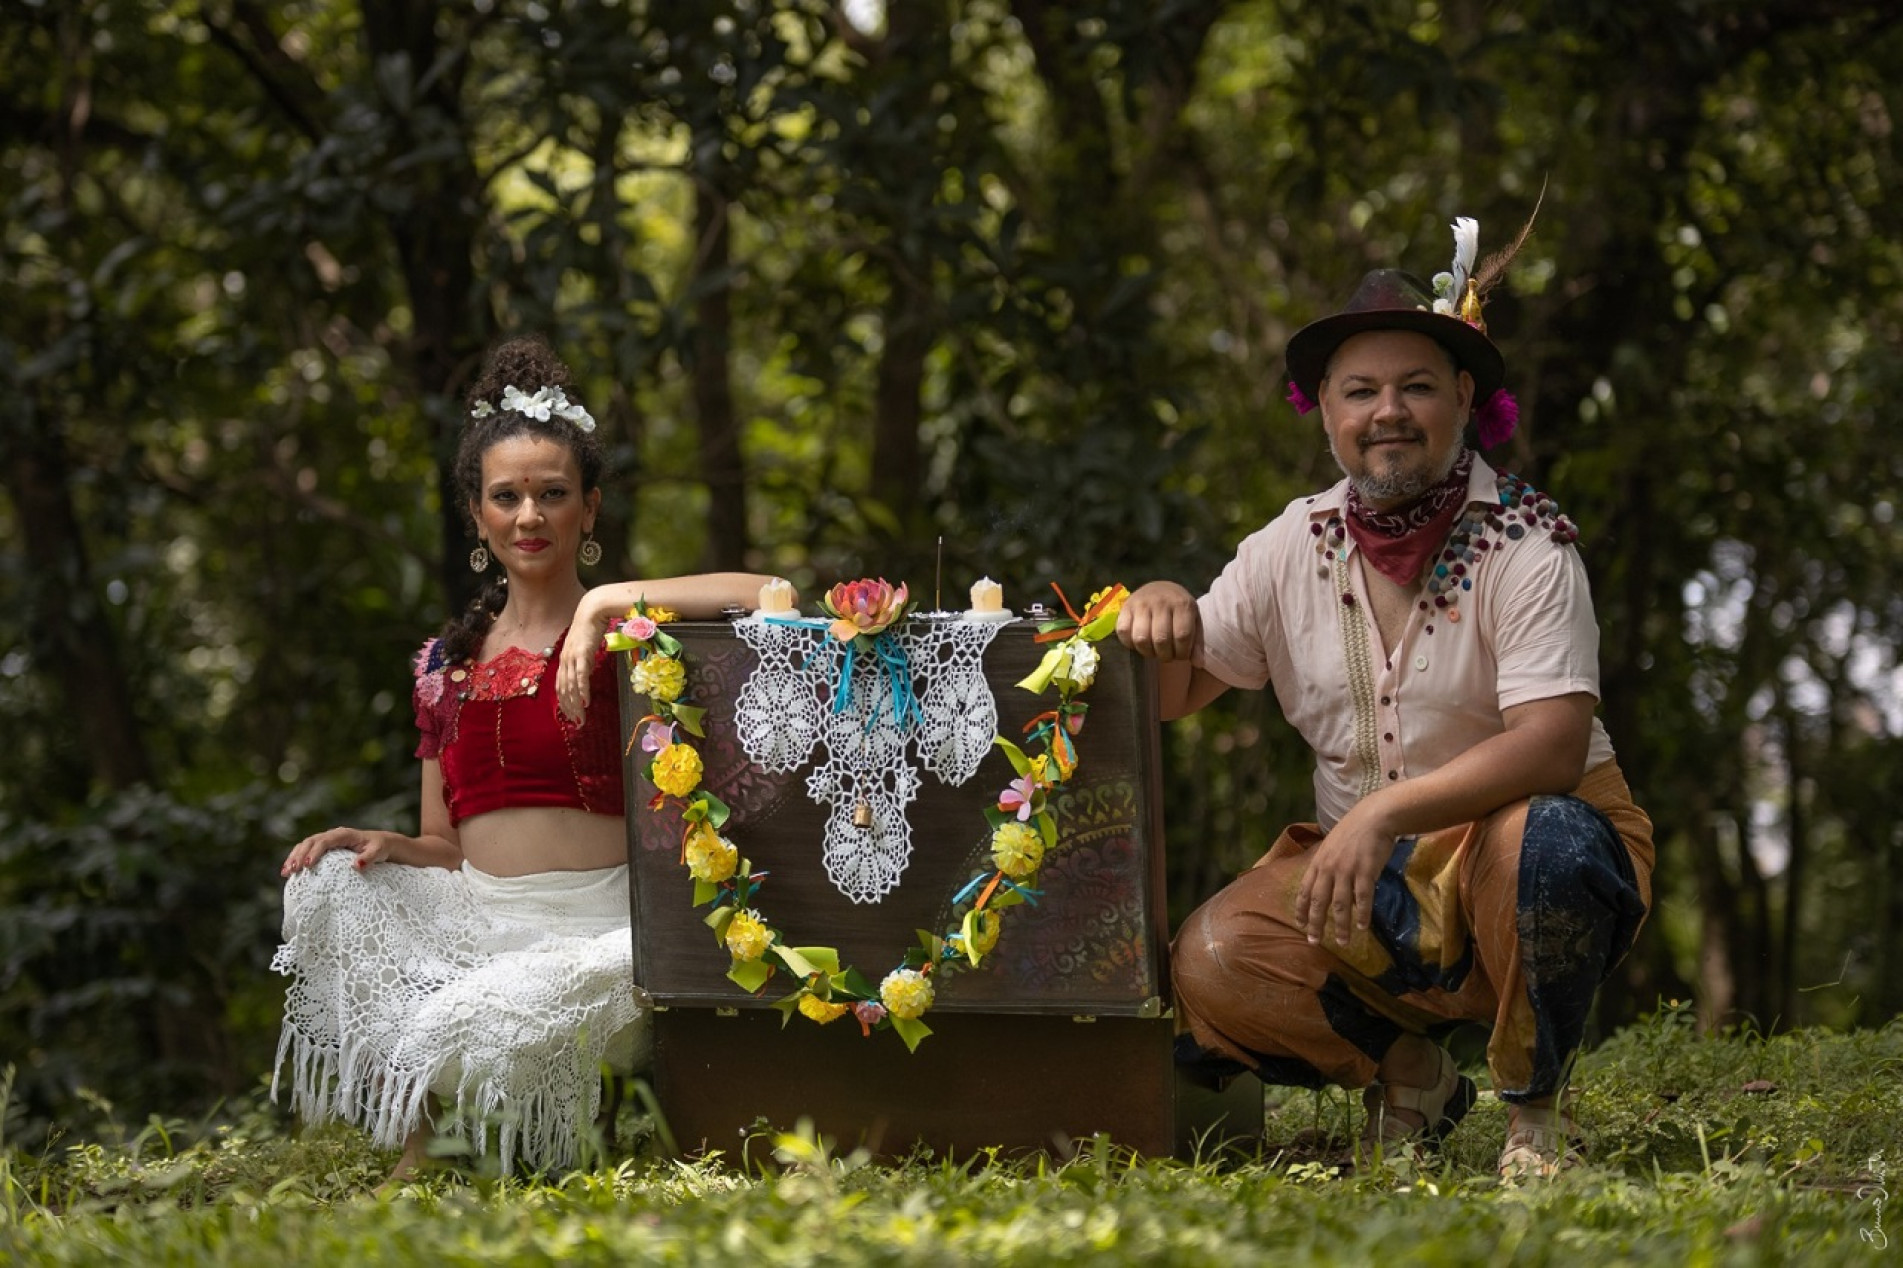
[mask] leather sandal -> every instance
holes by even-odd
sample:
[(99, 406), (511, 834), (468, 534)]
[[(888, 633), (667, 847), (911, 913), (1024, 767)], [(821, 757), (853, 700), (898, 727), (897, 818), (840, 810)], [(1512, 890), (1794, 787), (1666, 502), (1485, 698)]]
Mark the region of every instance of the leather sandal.
[(1514, 1116), (1498, 1164), (1501, 1179), (1510, 1183), (1554, 1178), (1560, 1171), (1577, 1166), (1582, 1159), (1583, 1142), (1576, 1124), (1569, 1115), (1555, 1107), (1514, 1106)]
[[(1409, 1142), (1437, 1146), (1470, 1111), (1478, 1094), (1473, 1080), (1461, 1074), (1449, 1052), (1436, 1046), (1439, 1074), (1433, 1087), (1422, 1088), (1376, 1082), (1364, 1089), (1363, 1101), (1367, 1116), (1360, 1142), (1364, 1150), (1387, 1149)], [(1421, 1125), (1409, 1122), (1389, 1112), (1398, 1109), (1420, 1115)]]

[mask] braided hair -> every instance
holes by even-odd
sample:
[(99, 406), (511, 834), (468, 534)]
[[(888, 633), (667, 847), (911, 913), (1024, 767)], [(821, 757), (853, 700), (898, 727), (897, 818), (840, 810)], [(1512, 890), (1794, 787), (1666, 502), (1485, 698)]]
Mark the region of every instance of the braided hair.
[[(580, 466), (584, 494), (598, 488), (603, 467), (603, 450), (592, 431), (584, 431), (568, 419), (554, 415), (544, 420), (500, 406), (507, 387), (531, 393), (542, 387), (568, 388), (572, 381), (569, 370), (540, 336), (510, 338), (492, 349), (465, 402), (469, 412), (486, 402), (492, 411), (479, 418), (468, 412), (453, 468), (457, 493), (465, 510), (481, 496), (483, 456), (497, 443), (523, 435), (541, 437), (569, 448)], [(506, 574), (486, 572), (483, 589), (468, 607), (445, 625), (440, 645), (446, 662), (473, 659), (507, 598)]]

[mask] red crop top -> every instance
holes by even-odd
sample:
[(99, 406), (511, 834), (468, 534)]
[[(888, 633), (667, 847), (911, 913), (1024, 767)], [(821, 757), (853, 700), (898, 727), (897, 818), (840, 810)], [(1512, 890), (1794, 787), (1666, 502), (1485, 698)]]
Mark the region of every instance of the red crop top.
[(486, 662), (445, 663), (439, 640), (432, 639), (417, 653), (413, 705), (421, 737), (416, 756), (440, 761), (445, 801), (452, 825), (493, 810), (517, 807), (572, 807), (598, 814), (620, 816), (624, 811), (618, 687), (613, 653), (598, 649), (590, 683), (590, 705), (579, 727), (560, 713), (554, 683), (565, 633), (548, 657), (512, 646)]

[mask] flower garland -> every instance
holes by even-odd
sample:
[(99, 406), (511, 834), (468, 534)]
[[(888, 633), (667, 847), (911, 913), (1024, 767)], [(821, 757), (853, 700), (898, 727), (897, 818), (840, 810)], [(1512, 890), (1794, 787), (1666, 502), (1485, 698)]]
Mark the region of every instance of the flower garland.
[[(971, 904), (956, 928), (941, 935), (920, 929), (918, 941), (875, 986), (829, 946), (795, 946), (761, 911), (756, 901), (765, 877), (721, 831), (732, 812), (700, 784), (705, 766), (693, 740), (704, 739), (704, 707), (685, 703), (684, 648), (660, 626), (673, 616), (639, 601), (604, 640), (610, 650), (629, 652), (632, 689), (647, 696), (652, 712), (640, 719), (629, 742), (650, 755), (644, 771), (657, 790), (647, 809), (679, 805), (684, 822), (680, 859), (694, 882), (693, 904), (711, 906), (705, 921), (732, 960), (726, 976), (749, 993), (760, 993), (780, 964), (800, 983), (796, 990), (773, 1004), (789, 1022), (794, 1011), (820, 1025), (852, 1014), (864, 1035), (891, 1028), (912, 1051), (931, 1031), (922, 1019), (935, 1001), (933, 971), (961, 960), (974, 967), (999, 944), (1005, 910), (1040, 897), (1034, 883), (1045, 856), (1058, 844), (1058, 822), (1049, 795), (1078, 769), (1077, 739), (1089, 706), (1077, 698), (1093, 684), (1101, 659), (1094, 644), (1111, 635), (1128, 589), (1119, 584), (1095, 593), (1080, 615), (1054, 584), (1067, 615), (1041, 624), (1036, 641), (1056, 643), (1018, 686), (1041, 695), (1055, 685), (1058, 703), (1026, 724), (1025, 746), (995, 736), (1017, 775), (984, 813), (992, 828), (992, 871), (976, 873), (954, 898), (953, 905)], [(906, 611), (907, 589), (878, 580), (837, 585), (820, 603), (833, 620), (832, 636), (859, 648), (875, 643)]]

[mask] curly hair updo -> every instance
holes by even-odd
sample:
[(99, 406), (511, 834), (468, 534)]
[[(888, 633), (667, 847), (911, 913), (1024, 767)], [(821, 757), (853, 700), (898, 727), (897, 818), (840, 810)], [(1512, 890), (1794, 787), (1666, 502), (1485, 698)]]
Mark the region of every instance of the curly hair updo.
[[(493, 347), (466, 399), (465, 423), (454, 464), (455, 484), (467, 516), (470, 504), (481, 500), (483, 456), (496, 444), (518, 436), (535, 435), (567, 447), (577, 460), (584, 494), (598, 488), (604, 463), (601, 446), (592, 431), (585, 431), (568, 419), (552, 414), (545, 420), (501, 407), (505, 391), (512, 387), (528, 395), (546, 387), (568, 388), (573, 381), (569, 370), (541, 336), (512, 338)], [(467, 610), (449, 622), (442, 635), (444, 654), (449, 661), (468, 660), (478, 652), (491, 624), (507, 600), (506, 576), (491, 577)], [(483, 402), (491, 408), (482, 418), (473, 416)]]
[(510, 386), (530, 395), (542, 387), (568, 388), (573, 381), (567, 367), (539, 335), (511, 339), (493, 348), (465, 403), (471, 412), (485, 401), (493, 411), (483, 418), (467, 417), (454, 468), (458, 491), (465, 503), (480, 499), (483, 455), (498, 442), (525, 434), (543, 437), (570, 448), (580, 465), (584, 493), (598, 487), (604, 459), (595, 435), (556, 415), (543, 420), (501, 408), (503, 395)]

